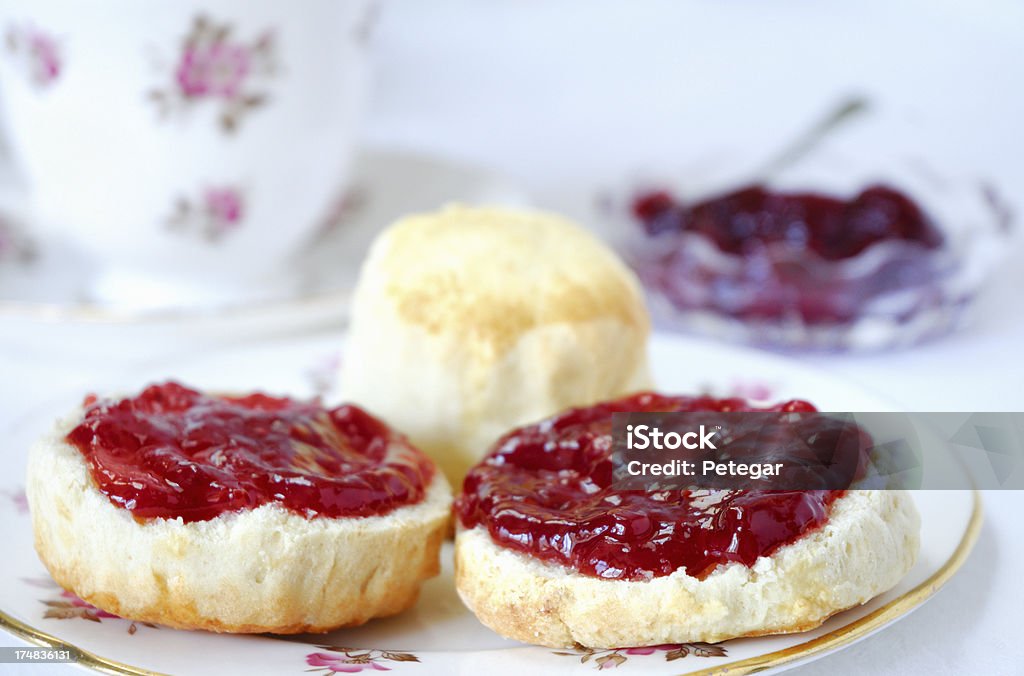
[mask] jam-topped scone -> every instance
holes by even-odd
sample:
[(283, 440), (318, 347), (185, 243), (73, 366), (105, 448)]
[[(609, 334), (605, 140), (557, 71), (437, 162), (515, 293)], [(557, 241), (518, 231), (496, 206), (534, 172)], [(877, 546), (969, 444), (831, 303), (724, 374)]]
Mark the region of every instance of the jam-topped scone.
[(610, 648), (725, 639), (812, 629), (836, 612), (862, 603), (895, 585), (914, 563), (919, 545), (919, 518), (908, 493), (901, 491), (665, 491), (619, 490), (613, 483), (611, 427), (614, 412), (723, 411), (814, 411), (808, 403), (794, 400), (768, 409), (753, 408), (744, 400), (642, 394), (570, 412), (512, 431), (499, 440), (485, 460), (469, 472), (457, 502), (456, 583), (462, 599), (484, 624), (506, 637), (552, 647)]
[(326, 408), (317, 403), (254, 394), (246, 396), (211, 396), (169, 381), (127, 398), (88, 398), (84, 405), (34, 446), (30, 458), (27, 487), (38, 554), (57, 582), (97, 607), (127, 618), (183, 628), (228, 632), (321, 632), (400, 612), (415, 602), (421, 582), (439, 572), (439, 549), (447, 528), (451, 498), (446, 480), (426, 456), (378, 419), (353, 405)]

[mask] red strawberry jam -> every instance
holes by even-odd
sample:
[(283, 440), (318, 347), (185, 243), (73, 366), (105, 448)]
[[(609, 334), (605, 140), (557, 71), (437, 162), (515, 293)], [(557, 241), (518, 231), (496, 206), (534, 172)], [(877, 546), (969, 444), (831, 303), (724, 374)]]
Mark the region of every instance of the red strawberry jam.
[(806, 248), (828, 261), (855, 257), (871, 245), (884, 240), (899, 240), (916, 242), (926, 248), (938, 248), (942, 242), (942, 236), (918, 205), (904, 194), (886, 186), (870, 186), (850, 200), (814, 193), (789, 193), (772, 191), (762, 186), (753, 186), (690, 205), (678, 203), (670, 194), (660, 191), (639, 196), (633, 203), (633, 213), (651, 234), (672, 230), (698, 232), (708, 237), (724, 252), (741, 254), (753, 248), (770, 244), (781, 244), (795, 248)]
[(752, 407), (746, 400), (672, 396), (645, 393), (587, 408), (571, 410), (547, 420), (509, 432), (499, 440), (490, 454), (467, 475), (456, 508), (463, 527), (484, 526), (497, 544), (557, 564), (568, 566), (586, 575), (609, 579), (639, 580), (668, 575), (680, 569), (701, 580), (722, 564), (738, 562), (746, 566), (824, 525), (840, 491), (745, 491), (685, 490), (665, 491), (619, 490), (613, 487), (612, 414), (617, 412), (738, 411), (814, 412), (814, 406), (797, 399), (766, 409)]
[(352, 404), (328, 409), (319, 404), (257, 394), (240, 397), (207, 395), (173, 382), (149, 386), (137, 396), (119, 400), (87, 398), (83, 421), (68, 434), (66, 439), (83, 453), (96, 486), (116, 505), (131, 511), (136, 518), (178, 518), (188, 522), (209, 520), (221, 514), (276, 503), (305, 517), (348, 517), (378, 515), (421, 500), (434, 473), (432, 462), (384, 423)]
[(931, 218), (906, 194), (885, 185), (873, 185), (849, 198), (806, 192), (782, 192), (755, 185), (697, 202), (683, 202), (664, 190), (641, 194), (631, 202), (632, 214), (645, 232), (632, 263), (645, 284), (680, 312), (706, 311), (750, 322), (799, 322), (806, 326), (847, 325), (864, 315), (879, 313), (890, 321), (906, 321), (917, 312), (938, 304), (941, 296), (933, 286), (945, 273), (949, 263), (935, 254), (943, 247), (944, 237)]

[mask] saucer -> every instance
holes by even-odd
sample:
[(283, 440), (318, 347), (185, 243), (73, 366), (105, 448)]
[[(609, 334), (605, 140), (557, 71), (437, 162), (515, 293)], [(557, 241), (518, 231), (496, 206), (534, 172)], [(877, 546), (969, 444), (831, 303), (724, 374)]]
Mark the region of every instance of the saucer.
[[(255, 389), (298, 397), (322, 396), (325, 402), (338, 401), (338, 361), (345, 358), (345, 332), (334, 330), (315, 335), (181, 355), (127, 372), (106, 372), (102, 379), (0, 410), (0, 430), (10, 450), (0, 466), (0, 535), (9, 550), (0, 560), (0, 627), (14, 636), (2, 636), (10, 645), (20, 641), (77, 653), (79, 665), (112, 674), (220, 674), (242, 664), (247, 674), (297, 674), (317, 672), (325, 676), (363, 671), (392, 671), (396, 674), (484, 674), (511, 676), (533, 673), (700, 674), (771, 674), (848, 647), (902, 619), (939, 590), (964, 563), (980, 531), (982, 518), (979, 493), (971, 491), (913, 491), (921, 519), (921, 552), (913, 569), (892, 589), (861, 605), (835, 615), (821, 626), (805, 632), (732, 640), (717, 644), (689, 643), (638, 648), (553, 650), (507, 640), (487, 629), (463, 604), (455, 591), (452, 544), (443, 546), (441, 574), (425, 583), (418, 604), (400, 615), (325, 634), (284, 637), (221, 634), (170, 629), (114, 617), (61, 590), (51, 579), (33, 551), (31, 522), (24, 490), (26, 448), (89, 391), (130, 392), (146, 384), (171, 378), (208, 390), (241, 392)], [(889, 402), (831, 374), (776, 355), (668, 334), (652, 336), (650, 358), (659, 391), (748, 396), (779, 400), (804, 396), (826, 411), (892, 411)], [(882, 637), (896, 652), (899, 640)]]
[(481, 168), (416, 153), (385, 149), (367, 149), (356, 158), (351, 187), (316, 236), (287, 263), (288, 282), (275, 291), (254, 290), (252, 295), (228, 302), (210, 301), (187, 305), (155, 305), (142, 309), (102, 302), (93, 291), (106, 272), (97, 261), (89, 259), (59, 240), (17, 238), (9, 225), (0, 235), (11, 233), (6, 254), (0, 245), (0, 316), (94, 323), (174, 322), (204, 320), (287, 321), (307, 326), (341, 321), (361, 263), (376, 234), (398, 217), (411, 212), (432, 210), (449, 201), (521, 205), (527, 202), (525, 194), (503, 177)]

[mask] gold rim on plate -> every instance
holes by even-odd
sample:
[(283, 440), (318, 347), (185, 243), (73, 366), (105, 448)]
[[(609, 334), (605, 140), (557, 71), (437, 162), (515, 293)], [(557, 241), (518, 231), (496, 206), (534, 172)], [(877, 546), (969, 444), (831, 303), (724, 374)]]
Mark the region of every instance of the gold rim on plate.
[(914, 588), (858, 620), (814, 639), (785, 649), (694, 672), (687, 672), (686, 676), (740, 676), (757, 673), (793, 662), (839, 649), (871, 634), (917, 607), (937, 592), (966, 561), (979, 535), (983, 519), (983, 511), (980, 493), (975, 488), (972, 492), (972, 513), (966, 529), (956, 549), (948, 560), (931, 576)]
[[(687, 676), (740, 676), (756, 673), (839, 649), (871, 634), (920, 605), (938, 591), (966, 561), (979, 535), (983, 519), (982, 503), (979, 491), (973, 490), (972, 513), (965, 531), (955, 551), (939, 569), (919, 585), (858, 620), (816, 638), (789, 648), (694, 672), (687, 672)], [(103, 673), (149, 676), (161, 676), (160, 672), (142, 669), (88, 652), (27, 624), (0, 610), (0, 627), (29, 642), (40, 646), (72, 651), (78, 655), (77, 663)]]

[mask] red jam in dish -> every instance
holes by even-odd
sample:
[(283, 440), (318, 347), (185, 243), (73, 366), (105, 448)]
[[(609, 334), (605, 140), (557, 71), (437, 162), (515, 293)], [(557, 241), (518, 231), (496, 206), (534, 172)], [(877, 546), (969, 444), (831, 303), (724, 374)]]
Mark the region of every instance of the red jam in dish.
[(571, 410), (537, 424), (514, 430), (501, 438), (487, 458), (468, 473), (456, 508), (463, 527), (484, 526), (497, 544), (604, 579), (640, 580), (668, 575), (681, 568), (692, 576), (703, 579), (720, 565), (736, 561), (750, 567), (760, 558), (824, 525), (839, 491), (630, 491), (612, 489), (611, 430), (613, 412), (740, 411), (814, 412), (814, 406), (797, 399), (766, 409), (752, 407), (746, 400), (667, 396), (645, 393), (587, 408)]
[(796, 343), (807, 337), (792, 327), (842, 327), (869, 316), (885, 325), (907, 323), (919, 313), (944, 306), (941, 280), (951, 272), (943, 235), (921, 207), (905, 193), (883, 185), (874, 185), (849, 198), (806, 192), (782, 192), (755, 185), (701, 201), (685, 203), (666, 191), (648, 191), (631, 202), (632, 213), (644, 233), (636, 245), (633, 265), (645, 286), (666, 302), (669, 317), (700, 328), (693, 314), (708, 312), (757, 326), (778, 323), (788, 330), (779, 337), (766, 336), (755, 330), (750, 337), (760, 342)]
[(871, 186), (849, 200), (813, 193), (792, 193), (778, 192), (756, 185), (690, 205), (680, 204), (668, 193), (661, 191), (641, 195), (633, 202), (633, 212), (650, 235), (668, 231), (687, 231), (701, 233), (713, 241), (724, 252), (741, 255), (758, 246), (781, 243), (789, 247), (809, 249), (824, 259), (835, 261), (856, 256), (873, 244), (885, 240), (901, 240), (919, 243), (930, 250), (942, 245), (942, 235), (918, 205), (905, 194), (886, 186)]
[(207, 395), (173, 382), (149, 386), (137, 396), (119, 400), (87, 398), (83, 421), (68, 434), (66, 439), (83, 453), (96, 486), (116, 505), (129, 510), (137, 518), (181, 518), (187, 522), (209, 520), (221, 514), (275, 503), (307, 517), (346, 517), (378, 515), (421, 500), (434, 473), (432, 462), (384, 423), (352, 404), (329, 409), (318, 404), (259, 394), (237, 397)]

